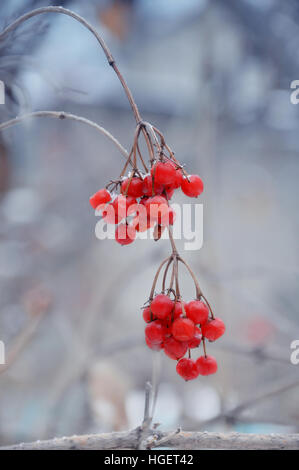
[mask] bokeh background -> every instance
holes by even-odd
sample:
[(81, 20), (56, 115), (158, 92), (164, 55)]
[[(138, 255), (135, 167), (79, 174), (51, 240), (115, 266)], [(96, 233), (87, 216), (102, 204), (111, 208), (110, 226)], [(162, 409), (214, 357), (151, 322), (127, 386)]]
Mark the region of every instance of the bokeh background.
[[(291, 342), (299, 338), (298, 297), (298, 256), (299, 106), (290, 103), (290, 82), (299, 78), (299, 6), (296, 0), (225, 0), (87, 0), (83, 2), (59, 0), (59, 4), (72, 9), (92, 23), (105, 38), (138, 103), (143, 117), (162, 129), (167, 140), (189, 172), (200, 173), (207, 188), (199, 201), (204, 204), (204, 247), (199, 251), (185, 251), (184, 256), (193, 268), (216, 313), (227, 323), (227, 334), (208, 348), (219, 362), (219, 373), (187, 383), (175, 374), (175, 362), (144, 347), (141, 308), (149, 294), (152, 279), (161, 259), (169, 253), (169, 241), (139, 240), (124, 249), (111, 240), (98, 241), (93, 231), (97, 220), (89, 205), (89, 196), (119, 174), (123, 158), (110, 141), (92, 129), (76, 122), (36, 119), (0, 132), (0, 339), (5, 342), (7, 365), (0, 367), (0, 445), (73, 434), (127, 429), (140, 424), (143, 416), (144, 386), (153, 374), (160, 386), (154, 420), (167, 430), (180, 425), (189, 430), (233, 430), (247, 432), (286, 432), (299, 430), (298, 394), (299, 388), (299, 366), (290, 364)], [(6, 83), (6, 104), (0, 106), (1, 122), (25, 112), (44, 109), (68, 111), (92, 119), (112, 132), (127, 149), (132, 145), (135, 123), (123, 90), (93, 36), (78, 23), (63, 15), (43, 15), (31, 20), (0, 44), (0, 79)], [(56, 3), (36, 0), (4, 0), (0, 6), (1, 27), (32, 8)], [(190, 277), (181, 271), (182, 294), (187, 301), (194, 295)], [(179, 191), (174, 202), (187, 202)], [(177, 242), (183, 252), (184, 240)]]

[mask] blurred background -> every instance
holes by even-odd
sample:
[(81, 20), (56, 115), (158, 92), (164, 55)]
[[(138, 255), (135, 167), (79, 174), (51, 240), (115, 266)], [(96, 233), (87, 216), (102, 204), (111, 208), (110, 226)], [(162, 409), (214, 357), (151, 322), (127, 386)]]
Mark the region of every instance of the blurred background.
[[(165, 430), (181, 425), (187, 430), (211, 430), (253, 432), (290, 432), (299, 430), (298, 394), (299, 388), (299, 366), (290, 364), (291, 342), (299, 337), (298, 251), (299, 107), (290, 103), (290, 82), (299, 78), (299, 6), (296, 0), (226, 0), (88, 0), (84, 2), (58, 1), (83, 16), (103, 35), (132, 91), (144, 119), (160, 128), (179, 160), (186, 163), (187, 172), (200, 173), (205, 183), (205, 191), (199, 202), (204, 203), (204, 245), (201, 250), (184, 252), (214, 310), (227, 324), (227, 334), (217, 342), (208, 346), (208, 351), (219, 360), (219, 373), (186, 383), (175, 373), (175, 362), (145, 347), (141, 308), (148, 297), (152, 280), (161, 259), (169, 254), (169, 241), (139, 240), (124, 249), (111, 240), (99, 241), (93, 233), (97, 220), (89, 205), (89, 196), (119, 174), (123, 157), (108, 139), (87, 126), (66, 120), (36, 119), (0, 132), (0, 339), (6, 343), (6, 366), (0, 366), (0, 445), (73, 434), (129, 429), (142, 422), (145, 384), (154, 371), (160, 386), (154, 420)], [(64, 110), (94, 120), (114, 134), (127, 149), (132, 145), (135, 123), (124, 92), (94, 37), (77, 22), (63, 15), (42, 15), (27, 22), (0, 44), (0, 78), (6, 84), (6, 104), (0, 106), (1, 122), (31, 110)], [(43, 0), (5, 0), (0, 5), (1, 28), (28, 10), (57, 3)], [(185, 271), (180, 272), (183, 297), (188, 301), (194, 297), (192, 282)], [(173, 202), (187, 202), (179, 190)], [(182, 253), (184, 240), (177, 242)]]

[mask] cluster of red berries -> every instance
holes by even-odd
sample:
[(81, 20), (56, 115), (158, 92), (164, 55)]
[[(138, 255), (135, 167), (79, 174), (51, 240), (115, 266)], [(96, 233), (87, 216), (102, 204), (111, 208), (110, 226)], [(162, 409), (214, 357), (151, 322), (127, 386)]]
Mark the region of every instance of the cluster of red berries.
[(194, 175), (184, 176), (181, 166), (174, 162), (169, 160), (156, 161), (151, 168), (150, 174), (142, 175), (138, 170), (138, 177), (134, 171), (129, 175), (114, 183), (114, 187), (120, 186), (120, 194), (113, 194), (108, 190), (109, 184), (105, 189), (101, 189), (90, 198), (90, 203), (93, 208), (98, 210), (107, 224), (116, 224), (115, 240), (122, 245), (127, 245), (133, 242), (136, 237), (136, 232), (143, 232), (152, 227), (158, 227), (160, 235), (166, 226), (173, 225), (175, 218), (175, 212), (169, 204), (175, 190), (180, 187), (185, 194), (190, 197), (197, 197), (203, 192), (203, 183), (201, 179), (198, 175)]
[[(163, 349), (166, 355), (172, 359), (177, 360), (176, 372), (187, 381), (194, 379), (200, 375), (209, 375), (217, 372), (217, 363), (215, 358), (206, 354), (205, 340), (214, 341), (221, 337), (225, 331), (225, 326), (222, 320), (218, 318), (210, 317), (210, 312), (206, 303), (201, 300), (193, 300), (188, 303), (181, 300), (172, 299), (167, 295), (162, 293), (155, 296), (148, 306), (143, 309), (143, 318), (147, 325), (145, 328), (145, 341), (149, 348), (155, 350), (159, 350)], [(191, 349), (199, 347), (203, 342), (204, 354), (196, 360), (191, 359)], [(189, 358), (184, 357), (188, 350)]]

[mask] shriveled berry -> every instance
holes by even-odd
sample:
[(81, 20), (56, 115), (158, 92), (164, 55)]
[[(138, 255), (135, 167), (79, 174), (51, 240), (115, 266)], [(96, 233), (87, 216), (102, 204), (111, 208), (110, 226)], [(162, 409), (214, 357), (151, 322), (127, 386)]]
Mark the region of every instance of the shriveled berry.
[(172, 329), (172, 333), (173, 337), (179, 341), (189, 341), (194, 335), (195, 326), (192, 320), (191, 320), (187, 318), (178, 318), (173, 322)]
[(102, 189), (98, 191), (94, 194), (94, 195), (90, 197), (89, 201), (91, 205), (95, 210), (99, 205), (104, 204), (110, 201), (111, 201), (111, 194), (106, 189)]
[(195, 330), (194, 335), (192, 339), (188, 341), (188, 348), (190, 348), (190, 349), (198, 347), (200, 345), (202, 338), (201, 330), (197, 327), (195, 327)]
[(208, 320), (209, 310), (207, 306), (203, 301), (198, 300), (194, 300), (189, 302), (186, 306), (186, 313), (187, 317), (191, 319), (195, 324), (204, 324)]
[(175, 168), (172, 163), (173, 162), (167, 161), (165, 162), (156, 162), (151, 169), (151, 175), (154, 180), (157, 184), (169, 185), (173, 184), (176, 179), (176, 172)]
[(147, 325), (145, 328), (145, 335), (149, 342), (153, 344), (157, 344), (162, 343), (165, 337), (166, 329), (162, 322), (158, 321), (160, 320), (155, 320)]
[(136, 231), (133, 226), (128, 225), (124, 223), (123, 223), (119, 225), (118, 225), (115, 232), (115, 239), (119, 244), (123, 245), (127, 245), (131, 243), (135, 240), (136, 236)]
[(170, 315), (172, 310), (174, 306), (173, 301), (167, 295), (163, 294), (160, 294), (155, 297), (151, 303), (151, 309), (153, 313), (157, 318), (161, 319), (165, 319)]
[(216, 359), (214, 357), (210, 356), (202, 356), (197, 359), (196, 364), (198, 369), (198, 373), (201, 375), (205, 375), (203, 376), (210, 375), (216, 373), (218, 368)]
[(127, 178), (122, 182), (121, 186), (121, 190), (122, 194), (127, 194), (125, 195), (131, 196), (135, 198), (139, 198), (139, 197), (143, 196), (143, 181), (140, 177), (136, 177), (131, 178), (133, 179)]
[(214, 341), (221, 337), (224, 333), (226, 328), (224, 322), (219, 318), (215, 318), (209, 321), (201, 327), (202, 333), (204, 337), (211, 341)]
[(188, 347), (188, 343), (186, 342), (181, 342), (172, 337), (170, 337), (165, 339), (164, 344), (164, 353), (172, 359), (177, 360), (181, 358), (186, 354)]
[(190, 197), (196, 197), (200, 195), (203, 191), (204, 185), (203, 186), (203, 181), (201, 179), (198, 175), (190, 175), (188, 176), (189, 180), (189, 182), (187, 178), (183, 178), (181, 184), (181, 188), (184, 194)]
[(154, 343), (150, 342), (148, 338), (146, 337), (145, 336), (145, 341), (148, 347), (153, 350), (158, 351), (162, 349), (163, 349), (163, 346), (164, 348), (163, 342), (159, 343)]
[(198, 377), (199, 373), (198, 368), (195, 361), (191, 359), (183, 358), (177, 364), (176, 369), (177, 373), (187, 381), (192, 380)]

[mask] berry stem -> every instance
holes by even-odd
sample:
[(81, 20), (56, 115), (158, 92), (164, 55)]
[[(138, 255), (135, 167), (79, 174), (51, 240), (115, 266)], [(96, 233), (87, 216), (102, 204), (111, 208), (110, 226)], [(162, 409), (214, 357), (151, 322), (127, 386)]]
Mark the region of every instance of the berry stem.
[(204, 356), (207, 357), (206, 348), (205, 342), (205, 338), (203, 337), (202, 336), (202, 341), (204, 353)]
[(160, 272), (165, 263), (167, 263), (171, 257), (167, 257), (167, 258), (163, 260), (158, 269), (155, 275), (151, 290), (149, 300), (151, 302), (153, 298), (155, 290), (155, 289)]

